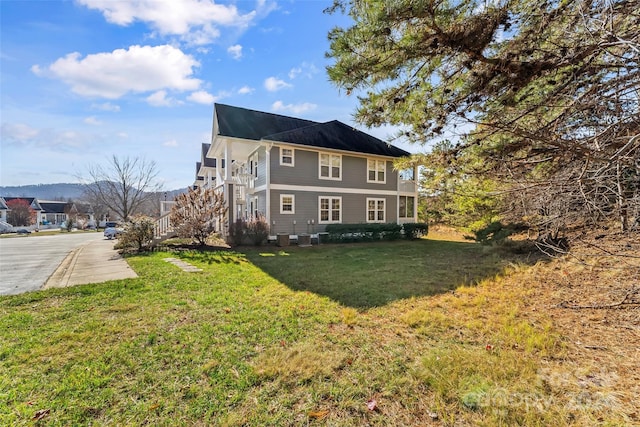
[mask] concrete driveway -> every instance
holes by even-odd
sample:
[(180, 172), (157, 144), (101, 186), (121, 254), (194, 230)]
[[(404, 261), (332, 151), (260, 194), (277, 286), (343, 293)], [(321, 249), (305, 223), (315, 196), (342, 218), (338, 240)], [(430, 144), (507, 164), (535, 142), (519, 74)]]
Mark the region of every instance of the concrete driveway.
[[(113, 246), (116, 241), (104, 239), (102, 232), (88, 233), (76, 233), (7, 238), (0, 238), (0, 295), (16, 294), (40, 289), (50, 280), (48, 286), (68, 286), (85, 283), (91, 283), (136, 276), (125, 261), (119, 257)], [(114, 270), (118, 273), (116, 277), (109, 276)], [(107, 263), (109, 268), (104, 268)]]

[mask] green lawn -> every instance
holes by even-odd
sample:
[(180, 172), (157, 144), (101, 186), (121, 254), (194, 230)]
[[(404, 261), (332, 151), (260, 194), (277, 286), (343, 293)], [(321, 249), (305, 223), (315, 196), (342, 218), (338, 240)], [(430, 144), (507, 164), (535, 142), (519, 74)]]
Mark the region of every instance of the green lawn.
[[(578, 420), (595, 420), (603, 416), (600, 410), (571, 410), (555, 391), (536, 378), (541, 365), (563, 355), (561, 339), (542, 316), (534, 322), (520, 314), (527, 290), (505, 286), (497, 275), (506, 264), (492, 252), (472, 243), (424, 240), (412, 242), (248, 249), (241, 252), (206, 252), (156, 253), (128, 258), (140, 278), (0, 297), (0, 425), (275, 425), (515, 425), (573, 425)], [(167, 256), (178, 257), (203, 269), (200, 273), (187, 273), (162, 260)], [(507, 396), (536, 397), (537, 406), (509, 400)], [(604, 417), (617, 421), (615, 412)]]

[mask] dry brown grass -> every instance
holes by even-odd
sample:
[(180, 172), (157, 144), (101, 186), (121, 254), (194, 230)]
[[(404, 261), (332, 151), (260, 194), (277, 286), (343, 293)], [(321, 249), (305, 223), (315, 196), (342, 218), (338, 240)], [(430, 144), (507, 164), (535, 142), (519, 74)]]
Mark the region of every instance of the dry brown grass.
[[(610, 402), (613, 408), (628, 415), (630, 425), (640, 425), (640, 319), (640, 245), (636, 236), (619, 235), (609, 240), (583, 240), (573, 248), (570, 255), (552, 262), (546, 266), (535, 267), (528, 273), (533, 291), (527, 311), (533, 313), (545, 312), (565, 338), (567, 357), (565, 361), (549, 363), (547, 375), (551, 386), (566, 387), (587, 396), (602, 396), (601, 403)], [(614, 305), (622, 301), (634, 287), (639, 291), (627, 299), (625, 304), (607, 308), (585, 308), (589, 306)]]

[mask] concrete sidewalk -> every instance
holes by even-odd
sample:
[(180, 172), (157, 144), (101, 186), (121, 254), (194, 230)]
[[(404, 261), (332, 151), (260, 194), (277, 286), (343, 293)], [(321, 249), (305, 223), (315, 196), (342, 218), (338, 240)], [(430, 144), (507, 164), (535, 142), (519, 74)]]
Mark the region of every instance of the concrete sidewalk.
[(101, 239), (90, 242), (70, 252), (55, 271), (44, 284), (43, 289), (72, 286), (83, 284), (99, 283), (107, 281), (139, 277), (113, 247), (118, 240)]

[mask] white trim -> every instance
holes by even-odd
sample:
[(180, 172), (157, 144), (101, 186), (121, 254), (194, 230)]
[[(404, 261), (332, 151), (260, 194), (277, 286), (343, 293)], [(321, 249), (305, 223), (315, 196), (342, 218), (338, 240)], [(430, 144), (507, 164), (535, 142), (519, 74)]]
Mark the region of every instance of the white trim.
[[(322, 195), (318, 197), (318, 224), (325, 224), (342, 223), (342, 211), (343, 209), (342, 196), (332, 196)], [(322, 209), (321, 199), (329, 199), (329, 210), (328, 208), (329, 216), (329, 220), (323, 221), (321, 213)], [(339, 202), (339, 220), (331, 220), (333, 210), (331, 209), (332, 201), (337, 199)]]
[[(291, 194), (280, 194), (280, 214), (288, 215), (291, 214), (295, 214), (295, 195)], [(286, 196), (291, 198), (291, 211), (287, 211), (283, 210), (283, 200)]]
[[(386, 166), (387, 161), (379, 159), (371, 158), (366, 158), (367, 165), (367, 169), (366, 174), (367, 183), (386, 184), (386, 180), (387, 174)], [(383, 168), (384, 178), (382, 181), (377, 179), (378, 177), (378, 164), (379, 162), (383, 163)], [(371, 170), (369, 167), (369, 161), (375, 162), (375, 167), (373, 170), (375, 174), (375, 179), (370, 181), (369, 174)]]
[[(281, 191), (290, 191), (313, 192), (330, 193), (353, 194), (367, 194), (375, 196), (394, 196), (398, 194), (397, 190), (381, 190), (361, 188), (350, 188), (332, 187), (310, 186), (303, 186), (284, 184), (271, 184), (271, 189)], [(406, 193), (410, 195), (414, 193)]]
[[(366, 198), (365, 213), (365, 218), (367, 223), (384, 223), (386, 220), (386, 198)], [(369, 216), (369, 202), (372, 201), (376, 204), (373, 211), (375, 214), (375, 219), (370, 221)], [(378, 202), (383, 201), (383, 206), (382, 210), (383, 216), (382, 220), (378, 219), (378, 214), (380, 211), (378, 208)]]
[[(342, 154), (338, 154), (327, 152), (318, 152), (318, 179), (323, 180), (327, 180), (342, 181), (342, 164), (343, 166), (342, 158)], [(324, 155), (329, 156), (329, 176), (322, 176), (322, 156)], [(332, 177), (332, 162), (333, 158), (338, 158), (340, 162), (339, 171), (339, 177)]]
[[(279, 147), (279, 158), (280, 166), (294, 167), (295, 165), (295, 149), (286, 147)], [(283, 153), (284, 150), (287, 150), (291, 151), (291, 155), (285, 157), (290, 157), (291, 159), (291, 163), (287, 163), (283, 161), (283, 160), (285, 156)]]

